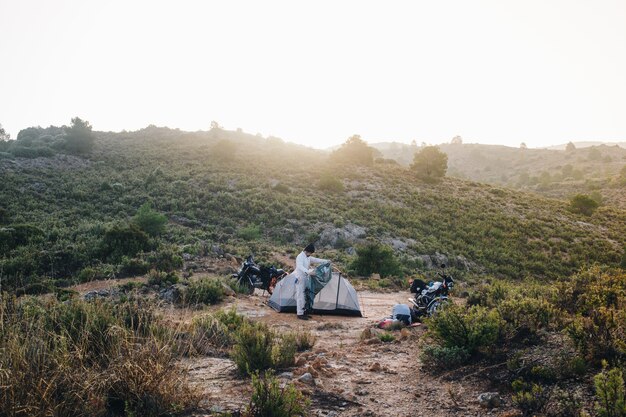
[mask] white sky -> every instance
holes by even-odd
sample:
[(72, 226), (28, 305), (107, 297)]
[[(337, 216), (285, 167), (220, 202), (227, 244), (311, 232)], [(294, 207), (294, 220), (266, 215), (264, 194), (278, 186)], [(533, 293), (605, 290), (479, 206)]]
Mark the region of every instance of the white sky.
[(20, 129), (33, 125), (68, 124), (74, 115), (89, 120), (96, 130), (133, 130), (153, 124), (190, 130), (207, 129), (212, 119), (229, 129), (237, 128), (321, 148), (340, 143), (355, 132), (370, 142), (388, 140), (442, 143), (459, 134), (468, 142), (539, 146), (582, 140), (626, 140), (626, 0), (562, 0), (294, 1), (276, 1), (0, 0), (0, 123), (15, 137)]

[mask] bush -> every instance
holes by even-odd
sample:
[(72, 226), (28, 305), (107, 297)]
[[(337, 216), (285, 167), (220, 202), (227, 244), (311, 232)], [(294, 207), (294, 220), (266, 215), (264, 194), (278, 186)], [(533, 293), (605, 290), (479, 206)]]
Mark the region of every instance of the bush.
[(378, 336), (379, 340), (382, 342), (387, 343), (395, 341), (395, 337), (393, 334), (385, 332), (386, 333), (380, 333)]
[(156, 270), (169, 272), (182, 267), (183, 265), (183, 260), (174, 246), (166, 246), (145, 255), (145, 261), (149, 268), (156, 269)]
[(512, 299), (504, 301), (498, 306), (498, 310), (502, 318), (506, 323), (506, 330), (509, 338), (529, 337), (534, 337), (540, 329), (548, 329), (559, 319), (559, 311), (550, 302), (541, 299), (524, 297), (520, 299)]
[(266, 373), (262, 378), (257, 374), (252, 375), (252, 382), (253, 392), (250, 404), (242, 414), (243, 417), (297, 417), (305, 415), (310, 402), (304, 395), (292, 385), (288, 385), (281, 389), (277, 378), (270, 373)]
[(77, 278), (80, 283), (90, 282), (95, 280), (110, 279), (115, 278), (116, 274), (116, 269), (113, 265), (105, 264), (97, 264), (99, 265), (90, 266), (83, 268), (78, 274)]
[(233, 333), (221, 322), (214, 315), (203, 315), (195, 317), (192, 321), (190, 332), (191, 334), (191, 345), (194, 353), (205, 355), (213, 353), (216, 349), (219, 350), (232, 346), (234, 339)]
[(626, 340), (626, 311), (622, 310), (618, 311), (601, 307), (587, 316), (578, 315), (567, 329), (568, 333), (577, 349), (587, 359), (597, 364), (603, 359), (609, 360), (611, 362), (616, 362), (626, 357), (626, 345), (623, 340)]
[(316, 342), (316, 337), (309, 331), (298, 331), (295, 336), (296, 338), (296, 344), (298, 352), (300, 352), (312, 349)]
[(433, 181), (443, 178), (447, 170), (447, 166), (448, 156), (436, 146), (427, 146), (415, 153), (411, 169), (420, 179)]
[(122, 259), (120, 270), (120, 274), (124, 276), (135, 276), (142, 275), (148, 272), (149, 268), (149, 264), (145, 261), (139, 258), (131, 258), (124, 256)]
[(586, 195), (578, 194), (570, 199), (570, 204), (569, 208), (571, 212), (576, 213), (582, 214), (586, 216), (591, 216), (598, 206), (598, 202)]
[(263, 371), (272, 367), (274, 363), (272, 358), (275, 334), (267, 326), (261, 323), (245, 323), (236, 330), (236, 342), (231, 353), (231, 356), (241, 374), (251, 375), (256, 371)]
[(101, 243), (100, 253), (103, 260), (109, 260), (116, 263), (121, 261), (124, 256), (133, 257), (142, 251), (148, 249), (149, 245), (149, 240), (147, 235), (136, 226), (132, 224), (126, 225), (122, 224), (120, 225), (115, 225), (106, 230)]
[(272, 360), (274, 368), (281, 369), (288, 368), (294, 365), (295, 361), (295, 355), (298, 349), (296, 335), (292, 333), (285, 333), (280, 336), (278, 342), (274, 344), (272, 352)]
[(623, 342), (626, 337), (626, 312), (623, 307), (626, 302), (626, 273), (622, 270), (610, 270), (597, 267), (590, 267), (582, 270), (567, 281), (563, 281), (558, 284), (558, 296), (556, 300), (557, 305), (574, 317), (567, 329), (570, 337), (581, 354), (587, 359), (597, 364), (604, 358), (612, 363), (626, 358), (626, 346)]
[(401, 275), (400, 263), (396, 260), (392, 247), (372, 242), (356, 249), (357, 254), (356, 259), (352, 262), (351, 267), (358, 275), (364, 276), (368, 276), (374, 273), (378, 273), (382, 277), (393, 275)]
[(338, 179), (330, 174), (324, 174), (320, 179), (318, 184), (318, 188), (323, 191), (326, 191), (334, 193), (339, 193), (344, 191), (344, 186), (341, 180)]
[(623, 375), (619, 368), (614, 368), (607, 371), (605, 362), (605, 367), (601, 373), (597, 374), (594, 378), (594, 384), (596, 392), (597, 401), (596, 408), (599, 417), (626, 417), (626, 394)]
[(519, 407), (524, 413), (524, 415), (535, 415), (535, 413), (542, 411), (546, 405), (548, 400), (548, 394), (542, 386), (534, 383), (530, 384), (525, 382), (521, 379), (517, 379), (511, 384), (514, 392), (512, 399), (513, 403)]
[(92, 131), (92, 127), (88, 121), (84, 121), (77, 117), (71, 119), (72, 125), (66, 129), (64, 138), (65, 142), (64, 146), (70, 153), (83, 154), (91, 152), (94, 146), (95, 136)]
[(341, 164), (356, 165), (373, 166), (375, 148), (368, 146), (366, 142), (362, 140), (359, 135), (354, 135), (349, 138), (346, 141), (341, 147), (333, 152), (330, 157), (331, 161)]
[(133, 223), (141, 230), (151, 236), (158, 236), (165, 230), (165, 226), (167, 223), (167, 217), (153, 210), (150, 203), (144, 203), (138, 210), (136, 214), (133, 218)]
[(470, 355), (466, 349), (464, 348), (454, 346), (452, 347), (445, 347), (434, 345), (428, 345), (423, 348), (421, 355), (421, 360), (425, 365), (433, 368), (446, 369), (454, 369), (468, 362)]
[(224, 297), (224, 287), (219, 279), (209, 278), (207, 279), (203, 279), (190, 283), (183, 295), (183, 303), (187, 305), (206, 304), (216, 304), (222, 301)]
[(161, 287), (170, 286), (178, 283), (179, 279), (176, 273), (170, 272), (171, 273), (161, 272), (153, 269), (149, 272), (148, 277), (148, 285), (155, 285)]
[(191, 346), (194, 353), (203, 354), (208, 354), (213, 353), (216, 349), (220, 351), (224, 349), (232, 347), (236, 341), (236, 333), (241, 326), (251, 323), (242, 315), (239, 315), (234, 308), (227, 310), (220, 310), (212, 314), (201, 315), (194, 318), (191, 325)]
[(474, 306), (468, 309), (458, 306), (451, 305), (430, 319), (430, 328), (435, 337), (444, 347), (453, 348), (460, 348), (466, 350), (469, 354), (473, 354), (484, 348), (491, 347), (498, 341), (502, 326), (502, 321), (500, 316), (496, 310), (490, 310), (484, 307)]
[(257, 240), (261, 238), (262, 234), (261, 227), (258, 225), (252, 224), (240, 229), (237, 234), (241, 238), (247, 241)]

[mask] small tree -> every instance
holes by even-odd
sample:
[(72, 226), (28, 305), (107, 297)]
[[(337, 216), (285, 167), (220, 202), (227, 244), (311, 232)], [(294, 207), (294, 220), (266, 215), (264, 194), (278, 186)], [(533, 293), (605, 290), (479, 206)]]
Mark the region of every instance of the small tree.
[(414, 159), (411, 168), (417, 175), (420, 178), (427, 180), (436, 180), (445, 176), (447, 169), (447, 163), (448, 159), (447, 155), (436, 146), (427, 146), (415, 153)]
[(622, 372), (618, 367), (607, 371), (605, 362), (603, 371), (594, 377), (594, 383), (596, 391), (598, 415), (602, 417), (626, 417), (626, 391), (624, 385), (624, 380)]
[(463, 141), (461, 136), (457, 135), (458, 136), (453, 137), (451, 141), (451, 144), (455, 145), (459, 145), (463, 143)]
[(65, 148), (72, 153), (83, 154), (91, 152), (93, 148), (95, 137), (92, 131), (92, 127), (88, 121), (84, 121), (78, 117), (76, 117), (71, 120), (72, 124), (65, 132)]
[(522, 142), (520, 145), (520, 149), (525, 149), (523, 150), (527, 149), (527, 146), (525, 142)]
[(588, 216), (591, 216), (598, 206), (598, 202), (589, 196), (581, 194), (578, 194), (571, 198), (570, 203), (570, 211)]
[(577, 149), (573, 142), (569, 141), (571, 142), (568, 142), (565, 149), (567, 152), (571, 152)]
[(381, 277), (392, 276), (398, 276), (401, 274), (400, 265), (394, 255), (392, 247), (373, 242), (371, 242), (363, 246), (358, 247), (356, 251), (357, 255), (356, 259), (352, 262), (352, 267), (357, 274), (364, 276), (368, 276), (374, 273), (378, 273)]
[(0, 140), (9, 140), (10, 138), (10, 134), (8, 134), (2, 126), (0, 123)]
[(374, 157), (374, 149), (366, 144), (367, 143), (361, 139), (360, 135), (353, 135), (338, 149), (331, 154), (331, 159), (336, 162), (349, 164), (369, 166), (373, 165)]
[(167, 219), (165, 216), (153, 210), (150, 203), (144, 203), (139, 209), (133, 219), (133, 223), (137, 225), (144, 232), (152, 236), (160, 235), (164, 230)]

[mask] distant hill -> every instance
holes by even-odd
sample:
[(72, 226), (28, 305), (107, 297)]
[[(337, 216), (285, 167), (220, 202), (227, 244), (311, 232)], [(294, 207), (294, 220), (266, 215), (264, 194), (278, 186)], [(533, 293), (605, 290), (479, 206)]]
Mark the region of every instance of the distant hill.
[[(494, 145), (470, 144), (443, 144), (438, 147), (448, 155), (448, 172), (450, 176), (498, 185), (516, 189), (535, 192), (551, 197), (565, 199), (577, 193), (597, 193), (604, 203), (626, 208), (626, 190), (620, 178), (620, 172), (626, 164), (626, 149), (615, 145), (611, 146), (603, 145), (576, 149), (572, 151), (549, 149), (525, 149)], [(393, 159), (405, 166), (410, 165), (414, 154), (420, 147), (392, 142), (373, 144), (385, 157)]]
[[(580, 142), (572, 142), (576, 148), (584, 148), (596, 146), (601, 146), (603, 145), (611, 147), (614, 146), (618, 146), (626, 149), (626, 141), (615, 142), (593, 141), (582, 141)], [(567, 145), (568, 144), (563, 144), (547, 147), (544, 149), (559, 150), (565, 150)]]
[[(136, 274), (156, 265), (171, 264), (184, 254), (200, 254), (215, 250), (242, 256), (254, 252), (262, 261), (276, 252), (296, 252), (308, 242), (315, 241), (321, 249), (320, 253), (346, 268), (360, 245), (372, 240), (392, 247), (406, 274), (429, 269), (433, 263), (447, 262), (468, 280), (490, 275), (520, 279), (530, 276), (541, 278), (566, 277), (582, 265), (595, 262), (618, 266), (623, 260), (626, 237), (626, 212), (610, 206), (601, 207), (590, 218), (568, 212), (566, 203), (532, 194), (483, 184), (468, 179), (448, 178), (438, 184), (423, 184), (407, 169), (399, 164), (375, 163), (373, 167), (340, 166), (331, 164), (325, 152), (247, 134), (222, 130), (187, 132), (164, 128), (151, 127), (134, 132), (97, 132), (93, 152), (85, 157), (62, 154), (33, 158), (9, 157), (0, 160), (0, 275), (2, 287), (36, 291), (33, 286)], [(520, 170), (547, 165), (559, 151), (525, 150), (477, 145), (442, 146), (450, 156), (452, 168), (483, 178), (499, 170), (515, 177)], [(150, 237), (133, 225), (139, 208), (146, 203), (169, 220), (163, 234)], [(586, 163), (588, 150), (578, 150), (572, 156), (559, 155), (580, 170)], [(621, 158), (614, 149), (602, 149), (601, 157)], [(406, 156), (412, 154), (398, 147), (392, 150)]]

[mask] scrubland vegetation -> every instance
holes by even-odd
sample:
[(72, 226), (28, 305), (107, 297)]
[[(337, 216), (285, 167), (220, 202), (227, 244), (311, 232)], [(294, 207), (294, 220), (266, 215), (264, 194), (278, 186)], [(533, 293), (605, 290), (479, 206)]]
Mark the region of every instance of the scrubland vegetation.
[[(202, 307), (224, 300), (224, 280), (208, 278), (186, 280), (178, 275), (186, 259), (232, 255), (239, 258), (253, 253), (261, 263), (280, 253), (295, 254), (304, 244), (315, 241), (320, 253), (354, 277), (378, 274), (370, 288), (402, 287), (409, 276), (421, 275), (445, 262), (459, 283), (456, 290), (463, 299), (426, 322), (428, 330), (418, 344), (423, 365), (435, 374), (490, 369), (505, 370), (492, 378), (526, 415), (580, 416), (586, 399), (577, 391), (565, 396), (571, 386), (594, 387), (594, 414), (624, 416), (624, 362), (626, 358), (626, 215), (618, 205), (600, 204), (590, 194), (559, 200), (441, 175), (454, 159), (434, 147), (428, 160), (439, 159), (438, 168), (426, 167), (411, 153), (411, 168), (382, 158), (356, 135), (331, 154), (218, 128), (194, 133), (152, 126), (136, 132), (92, 132), (88, 122), (75, 118), (71, 127), (30, 128), (20, 132), (16, 141), (0, 141), (0, 396), (0, 415), (65, 415), (74, 409), (83, 415), (176, 415), (195, 408), (200, 400), (177, 362), (184, 357), (211, 354), (231, 358), (241, 378), (251, 378), (253, 394), (243, 416), (303, 415), (308, 403), (299, 391), (290, 385), (281, 388), (273, 372), (293, 367), (297, 353), (315, 346), (315, 337), (306, 332), (282, 333), (230, 311), (202, 312)], [(65, 286), (107, 278), (146, 276), (146, 288), (160, 290), (181, 285), (173, 306), (197, 308), (198, 313), (188, 325), (175, 325), (162, 319), (147, 298), (138, 297), (137, 286), (129, 284), (118, 301), (80, 301)], [(400, 343), (391, 332), (378, 335), (381, 343)], [(611, 188), (623, 173), (609, 174)]]

